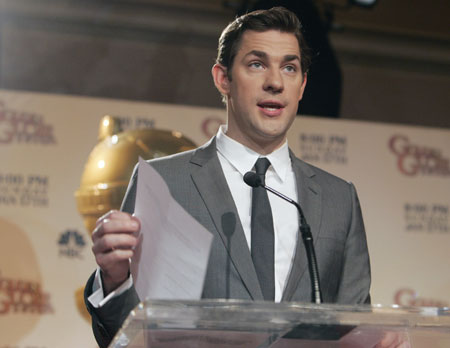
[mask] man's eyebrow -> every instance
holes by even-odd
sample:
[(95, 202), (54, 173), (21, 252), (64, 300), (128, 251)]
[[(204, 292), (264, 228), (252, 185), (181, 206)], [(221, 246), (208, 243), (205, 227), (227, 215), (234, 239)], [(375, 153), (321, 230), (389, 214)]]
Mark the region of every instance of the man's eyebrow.
[[(268, 57), (267, 53), (263, 51), (256, 50), (252, 50), (245, 55), (246, 57), (250, 56), (254, 56), (258, 57), (262, 59), (267, 59)], [(286, 55), (283, 57), (283, 61), (286, 62), (288, 62), (296, 60), (300, 62), (300, 58), (298, 55), (294, 54), (292, 55)]]
[(288, 62), (292, 61), (297, 60), (300, 62), (300, 58), (299, 56), (294, 54), (295, 55), (288, 55), (284, 56), (284, 57), (283, 61)]
[(266, 53), (263, 51), (255, 50), (253, 50), (249, 52), (244, 56), (252, 56), (252, 55), (263, 59), (267, 58), (267, 53)]

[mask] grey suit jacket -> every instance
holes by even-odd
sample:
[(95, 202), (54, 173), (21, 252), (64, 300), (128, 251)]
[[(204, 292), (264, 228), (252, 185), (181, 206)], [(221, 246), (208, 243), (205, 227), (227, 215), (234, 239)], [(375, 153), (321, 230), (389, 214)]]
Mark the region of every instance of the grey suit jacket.
[[(251, 300), (263, 300), (262, 294), (238, 213), (219, 162), (214, 137), (209, 143), (195, 150), (163, 158), (150, 161), (151, 165), (160, 173), (167, 183), (174, 198), (190, 214), (214, 235), (202, 296), (204, 298), (227, 298)], [(359, 202), (354, 186), (320, 169), (305, 163), (290, 153), (297, 182), (299, 202), (310, 225), (314, 240), (324, 302), (345, 304), (370, 302), (370, 269), (366, 238)], [(94, 333), (101, 347), (106, 346), (131, 310), (139, 301), (134, 287), (99, 309), (94, 309), (86, 302), (92, 316)], [(311, 302), (311, 285), (302, 238), (298, 238), (295, 256), (281, 301), (292, 301)], [(135, 170), (123, 202), (122, 210), (132, 213), (134, 209), (137, 173)], [(92, 286), (92, 275), (86, 287), (86, 297)]]

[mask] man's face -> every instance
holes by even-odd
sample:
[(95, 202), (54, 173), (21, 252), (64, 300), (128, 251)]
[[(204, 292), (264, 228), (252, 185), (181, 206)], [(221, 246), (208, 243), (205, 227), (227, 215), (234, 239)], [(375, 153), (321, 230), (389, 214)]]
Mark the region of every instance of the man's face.
[(231, 74), (231, 82), (226, 75), (226, 68), (220, 65), (213, 66), (214, 79), (217, 87), (221, 93), (227, 96), (228, 124), (227, 135), (245, 145), (261, 153), (267, 153), (271, 152), (283, 144), (286, 138), (286, 134), (295, 117), (299, 101), (302, 97), (306, 82), (306, 77), (301, 70), (299, 45), (295, 35), (274, 30), (259, 32), (249, 30), (244, 33), (233, 64)]

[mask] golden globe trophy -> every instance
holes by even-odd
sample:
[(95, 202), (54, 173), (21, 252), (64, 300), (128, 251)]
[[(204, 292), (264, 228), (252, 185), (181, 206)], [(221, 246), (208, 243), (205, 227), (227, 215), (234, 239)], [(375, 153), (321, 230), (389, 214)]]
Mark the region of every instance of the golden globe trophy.
[[(80, 187), (75, 193), (78, 211), (82, 215), (87, 232), (91, 235), (97, 219), (112, 209), (119, 209), (134, 167), (138, 161), (139, 156), (147, 160), (169, 155), (195, 148), (196, 144), (177, 131), (170, 131), (145, 128), (121, 132), (119, 120), (106, 114), (100, 121), (98, 143), (91, 152), (86, 163), (81, 179)], [(83, 287), (76, 291), (75, 296), (77, 307), (84, 318), (91, 320), (85, 308), (83, 298)]]
[(147, 128), (120, 132), (118, 120), (110, 116), (104, 116), (100, 122), (98, 143), (91, 152), (84, 168), (79, 189), (75, 193), (78, 210), (83, 217), (85, 226), (89, 233), (93, 231), (97, 219), (111, 209), (119, 209), (134, 167), (138, 161), (139, 156), (145, 159), (152, 159), (169, 155), (195, 148), (196, 144), (177, 131), (167, 131)]

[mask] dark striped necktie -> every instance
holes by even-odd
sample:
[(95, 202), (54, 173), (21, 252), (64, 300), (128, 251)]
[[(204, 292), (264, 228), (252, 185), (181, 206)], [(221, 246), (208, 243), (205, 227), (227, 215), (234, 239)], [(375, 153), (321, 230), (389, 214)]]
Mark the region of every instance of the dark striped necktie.
[[(261, 187), (255, 187), (252, 192), (252, 205), (251, 228), (251, 254), (255, 268), (265, 301), (274, 301), (275, 293), (274, 270), (274, 232), (272, 212), (266, 190)], [(265, 184), (265, 175), (267, 170), (271, 164), (267, 158), (260, 158), (256, 161), (255, 168), (256, 172), (261, 178), (263, 184)]]

